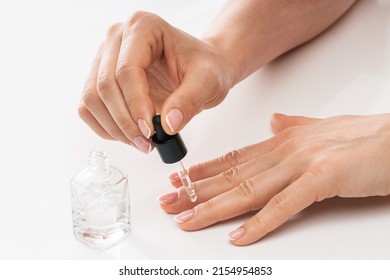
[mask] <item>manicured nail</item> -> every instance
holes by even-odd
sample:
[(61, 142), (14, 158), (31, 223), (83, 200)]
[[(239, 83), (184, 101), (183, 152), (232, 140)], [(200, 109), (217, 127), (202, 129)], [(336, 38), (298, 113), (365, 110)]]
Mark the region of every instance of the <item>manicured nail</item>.
[(175, 187), (177, 188), (183, 185), (183, 184), (180, 178), (178, 173), (176, 172), (170, 175), (169, 176), (170, 184)]
[(151, 151), (152, 147), (150, 143), (143, 137), (142, 136), (139, 136), (135, 137), (133, 142), (137, 147), (139, 150), (146, 154), (147, 154)]
[(244, 235), (245, 231), (245, 229), (241, 227), (233, 231), (228, 234), (229, 239), (232, 240), (236, 240), (240, 238)]
[(186, 211), (185, 211), (181, 213), (174, 217), (175, 220), (179, 223), (183, 223), (189, 220), (194, 216), (195, 212), (195, 210), (191, 209)]
[(137, 148), (135, 144), (134, 145), (133, 141), (129, 140), (128, 144), (133, 147), (136, 148)]
[(167, 114), (166, 119), (166, 121), (171, 131), (171, 132), (175, 132), (180, 126), (182, 123), (184, 118), (183, 115), (179, 109), (173, 109)]
[(170, 175), (169, 176), (170, 181), (173, 183), (179, 182), (181, 181), (179, 176), (177, 172), (173, 173)]
[(148, 126), (145, 120), (144, 119), (140, 119), (139, 118), (138, 123), (139, 128), (147, 140), (148, 139), (149, 139), (151, 135), (151, 130)]
[(166, 205), (171, 203), (177, 200), (177, 199), (179, 195), (178, 191), (174, 191), (166, 194), (161, 195), (158, 199), (161, 204)]

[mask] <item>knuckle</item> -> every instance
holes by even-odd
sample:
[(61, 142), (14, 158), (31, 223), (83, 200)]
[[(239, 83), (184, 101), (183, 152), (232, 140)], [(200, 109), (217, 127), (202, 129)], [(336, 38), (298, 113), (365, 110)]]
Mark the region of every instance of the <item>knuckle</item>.
[(144, 11), (137, 11), (133, 13), (127, 21), (128, 25), (133, 25), (138, 22), (142, 22), (156, 19), (158, 16), (152, 13)]
[(123, 116), (117, 118), (116, 122), (119, 128), (123, 131), (128, 131), (131, 127), (131, 121), (127, 118)]
[(229, 164), (230, 168), (234, 167), (240, 164), (241, 160), (241, 152), (238, 150), (234, 150), (232, 151), (231, 151), (221, 157), (220, 160), (221, 163), (227, 162)]
[(204, 178), (207, 176), (208, 172), (209, 166), (208, 162), (201, 162), (203, 163), (199, 163), (196, 167), (197, 172), (199, 175), (199, 177)]
[(118, 140), (123, 139), (125, 138), (120, 128), (116, 127), (110, 127), (107, 132), (114, 138)]
[(127, 62), (119, 62), (116, 68), (115, 75), (116, 81), (120, 82), (119, 83), (123, 82), (127, 80), (134, 70)]
[(114, 81), (108, 74), (104, 73), (102, 74), (100, 74), (97, 79), (96, 86), (98, 93), (101, 97), (106, 97), (106, 94), (109, 94), (110, 90), (109, 90), (112, 85), (114, 82)]
[(268, 232), (264, 226), (264, 222), (261, 218), (259, 214), (252, 216), (251, 224), (252, 226), (260, 231), (265, 231), (266, 233)]
[(223, 213), (219, 213), (221, 212), (217, 210), (218, 208), (218, 203), (216, 199), (214, 198), (215, 199), (211, 199), (204, 203), (204, 209), (201, 211), (204, 212), (210, 213), (209, 219), (210, 217), (213, 222), (213, 223), (218, 222), (223, 220), (223, 216), (222, 218)]
[(278, 212), (284, 212), (287, 210), (286, 208), (288, 201), (287, 197), (282, 193), (280, 193), (276, 195), (270, 200), (270, 205), (273, 211)]
[(239, 175), (239, 170), (237, 167), (233, 167), (229, 169), (220, 174), (220, 178), (221, 178), (223, 182), (227, 183), (229, 185), (235, 185), (237, 182)]
[(252, 180), (250, 179), (248, 179), (237, 186), (235, 190), (241, 197), (250, 202), (253, 202), (254, 198), (254, 192), (255, 192), (254, 188), (254, 184)]
[(205, 208), (208, 210), (206, 211), (210, 211), (214, 212), (212, 210), (216, 209), (217, 206), (216, 203), (215, 199), (211, 199), (206, 202), (205, 203)]
[(204, 105), (200, 96), (195, 94), (186, 94), (188, 95), (183, 96), (185, 95), (172, 96), (172, 100), (174, 100), (174, 102), (178, 104), (182, 104), (183, 108), (185, 108), (184, 112), (186, 112), (188, 116), (193, 116), (200, 112), (203, 108), (203, 104)]
[(184, 104), (187, 111), (190, 112), (190, 115), (194, 115), (198, 113), (202, 110), (204, 105), (199, 97), (199, 96), (194, 95), (190, 94), (192, 95), (188, 95), (184, 98), (181, 98), (181, 103)]
[(83, 120), (86, 119), (87, 115), (88, 115), (89, 111), (85, 105), (84, 104), (80, 104), (78, 108), (78, 113), (79, 117)]
[(308, 169), (307, 172), (312, 175), (316, 178), (322, 178), (327, 177), (333, 174), (334, 174), (334, 166), (327, 161), (325, 160), (315, 161)]
[(298, 149), (302, 143), (303, 141), (303, 139), (297, 138), (292, 138), (287, 140), (282, 144), (280, 145), (280, 149), (284, 152), (294, 151)]
[(119, 32), (122, 28), (122, 23), (115, 23), (113, 24), (108, 28), (106, 33), (106, 37), (111, 37)]
[(293, 138), (297, 136), (299, 131), (300, 131), (301, 127), (297, 126), (292, 126), (287, 128), (286, 128), (281, 132), (279, 133), (280, 137), (285, 138), (283, 139)]
[(82, 96), (81, 101), (80, 107), (87, 107), (87, 108), (95, 103), (97, 98), (98, 98), (96, 90), (95, 90), (91, 88), (86, 88), (83, 92)]

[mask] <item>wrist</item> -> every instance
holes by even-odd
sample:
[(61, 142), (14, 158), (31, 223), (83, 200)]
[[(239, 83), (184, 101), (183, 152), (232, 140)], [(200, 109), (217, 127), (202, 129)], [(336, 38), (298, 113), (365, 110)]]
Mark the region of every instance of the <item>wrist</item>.
[(225, 90), (228, 91), (236, 85), (240, 81), (239, 76), (241, 75), (240, 70), (237, 66), (236, 62), (232, 59), (232, 55), (229, 51), (224, 48), (216, 38), (212, 37), (206, 37), (201, 39), (201, 41), (208, 45), (212, 51), (214, 58), (216, 64), (217, 64), (222, 76), (224, 77), (223, 81)]
[(202, 38), (202, 41), (206, 43), (212, 47), (219, 54), (223, 68), (226, 72), (229, 77), (230, 84), (228, 85), (230, 90), (232, 88), (243, 79), (245, 78), (245, 63), (242, 62), (239, 54), (235, 53), (235, 51), (227, 46), (225, 41), (221, 38), (214, 36), (210, 36), (208, 37)]
[(218, 50), (221, 54), (225, 63), (225, 65), (231, 74), (232, 80), (232, 87), (274, 59), (277, 55), (274, 54), (266, 40), (257, 38), (256, 42), (247, 42), (248, 40), (238, 38), (224, 34), (219, 34), (205, 37), (201, 40), (208, 43)]

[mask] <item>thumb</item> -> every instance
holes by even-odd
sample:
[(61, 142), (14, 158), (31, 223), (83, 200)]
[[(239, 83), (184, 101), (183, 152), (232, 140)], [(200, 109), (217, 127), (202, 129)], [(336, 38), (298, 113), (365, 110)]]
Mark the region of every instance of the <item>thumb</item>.
[[(178, 132), (197, 114), (206, 108), (214, 107), (222, 101), (225, 95), (219, 97), (218, 90), (214, 90), (212, 83), (208, 83), (206, 79), (197, 79), (189, 78), (186, 76), (181, 84), (165, 101), (162, 107), (161, 117), (164, 130), (169, 134), (174, 134)], [(205, 82), (200, 82), (202, 80)]]
[(284, 130), (284, 129), (295, 126), (302, 126), (309, 125), (320, 120), (319, 118), (313, 118), (301, 116), (288, 116), (283, 114), (277, 113), (276, 113), (272, 115), (270, 122), (271, 127), (274, 134), (277, 134)]

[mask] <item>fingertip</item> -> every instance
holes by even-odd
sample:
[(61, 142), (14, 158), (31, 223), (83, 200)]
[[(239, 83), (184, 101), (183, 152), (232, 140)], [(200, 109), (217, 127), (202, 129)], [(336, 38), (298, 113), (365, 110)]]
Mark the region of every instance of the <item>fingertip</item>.
[(270, 120), (270, 124), (272, 129), (275, 134), (279, 133), (287, 128), (295, 126), (306, 126), (314, 123), (322, 119), (316, 118), (301, 116), (289, 116), (282, 114), (278, 113), (274, 113), (271, 118)]
[(270, 125), (272, 130), (274, 134), (276, 134), (283, 130), (282, 120), (286, 117), (286, 115), (278, 113), (275, 113), (271, 116), (270, 121)]
[(287, 115), (280, 113), (276, 112), (272, 114), (272, 118), (280, 118), (287, 117)]
[(170, 174), (169, 177), (170, 183), (173, 187), (177, 188), (182, 186), (182, 183), (180, 178), (177, 172)]
[(245, 232), (245, 228), (241, 227), (239, 227), (228, 234), (228, 238), (234, 243), (238, 241), (240, 238), (244, 236)]
[(137, 123), (140, 130), (146, 139), (149, 139), (152, 134), (152, 130), (150, 124), (149, 124), (144, 120), (146, 119), (138, 119)]
[(181, 110), (177, 108), (173, 108), (162, 118), (163, 120), (162, 124), (164, 129), (168, 134), (172, 134), (177, 133), (182, 126), (184, 120), (184, 116)]
[[(145, 96), (140, 94), (138, 95), (132, 95), (132, 101), (126, 100), (126, 104), (127, 104), (132, 118), (137, 125), (140, 132), (148, 139), (152, 134), (153, 136), (154, 129), (152, 121), (153, 117), (156, 113), (155, 112), (155, 108), (153, 103), (149, 96)], [(127, 99), (131, 99), (128, 96)]]
[(252, 232), (251, 227), (248, 227), (245, 223), (244, 225), (229, 233), (228, 237), (231, 243), (237, 246), (246, 246), (251, 244), (261, 239), (265, 234), (264, 235), (262, 232), (260, 236), (258, 231), (254, 232)]

